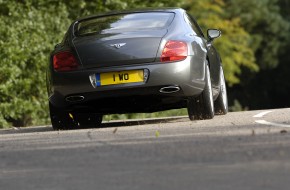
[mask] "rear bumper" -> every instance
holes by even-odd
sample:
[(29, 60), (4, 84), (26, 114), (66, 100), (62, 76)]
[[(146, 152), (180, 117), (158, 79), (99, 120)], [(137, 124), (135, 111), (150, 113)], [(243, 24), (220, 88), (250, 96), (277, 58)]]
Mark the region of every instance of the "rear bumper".
[[(101, 68), (86, 70), (82, 70), (71, 72), (58, 73), (53, 71), (50, 72), (50, 79), (48, 83), (49, 87), (49, 100), (55, 107), (71, 107), (82, 104), (88, 104), (107, 101), (109, 106), (109, 101), (116, 101), (116, 105), (126, 99), (136, 99), (136, 106), (138, 106), (138, 101), (144, 101), (145, 98), (152, 99), (153, 102), (159, 100), (171, 99), (177, 102), (190, 96), (194, 96), (198, 95), (203, 91), (204, 85), (205, 70), (204, 63), (193, 59), (194, 58), (190, 56), (184, 60), (179, 62), (165, 63), (152, 63), (136, 65)], [(146, 83), (135, 83), (115, 85), (105, 86), (94, 88), (91, 83), (89, 76), (96, 73), (97, 73), (132, 70), (138, 70), (141, 69), (147, 69), (149, 72), (149, 77)], [(169, 86), (176, 86), (180, 88), (180, 91), (172, 93), (161, 93), (160, 88)], [(85, 98), (79, 102), (70, 102), (65, 99), (70, 96), (81, 96)], [(107, 112), (112, 112), (114, 108), (112, 108), (111, 111), (107, 110)], [(165, 101), (164, 104), (170, 104)], [(151, 104), (149, 102), (145, 104)], [(99, 108), (103, 110), (105, 108)]]

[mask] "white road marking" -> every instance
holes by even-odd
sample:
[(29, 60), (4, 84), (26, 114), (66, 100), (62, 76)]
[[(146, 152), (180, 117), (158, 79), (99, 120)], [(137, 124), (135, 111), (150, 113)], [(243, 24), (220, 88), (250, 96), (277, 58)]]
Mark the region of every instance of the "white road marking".
[(266, 111), (262, 112), (253, 116), (255, 118), (260, 118), (269, 113), (274, 112), (272, 111)]
[(288, 124), (282, 124), (278, 123), (270, 122), (263, 120), (255, 120), (255, 122), (260, 124), (267, 125), (275, 126), (280, 127), (286, 127), (290, 128), (290, 125)]
[[(269, 122), (265, 120), (255, 120), (255, 122), (261, 124), (270, 126), (283, 127), (290, 128), (290, 124), (284, 124), (272, 122)], [(274, 111), (266, 111), (262, 112), (253, 116), (255, 118), (261, 118), (267, 114), (272, 112)]]

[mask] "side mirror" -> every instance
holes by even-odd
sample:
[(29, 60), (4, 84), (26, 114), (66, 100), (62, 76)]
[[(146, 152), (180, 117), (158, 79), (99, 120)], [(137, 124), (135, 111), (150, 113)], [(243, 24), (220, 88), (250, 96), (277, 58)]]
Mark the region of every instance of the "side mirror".
[(209, 41), (213, 41), (216, 37), (217, 38), (221, 36), (221, 31), (217, 29), (208, 29), (207, 32), (207, 34)]

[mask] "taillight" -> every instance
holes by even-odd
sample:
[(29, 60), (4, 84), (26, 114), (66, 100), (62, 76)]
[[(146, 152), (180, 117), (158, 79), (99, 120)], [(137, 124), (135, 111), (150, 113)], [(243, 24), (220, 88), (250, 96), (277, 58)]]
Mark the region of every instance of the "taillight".
[(165, 46), (162, 52), (161, 58), (161, 62), (176, 61), (184, 60), (187, 56), (188, 54), (188, 50), (187, 45), (185, 42), (181, 41), (168, 41)]
[(54, 55), (53, 58), (53, 66), (56, 71), (69, 71), (77, 69), (79, 65), (74, 55), (69, 51), (63, 51), (65, 52), (60, 52)]

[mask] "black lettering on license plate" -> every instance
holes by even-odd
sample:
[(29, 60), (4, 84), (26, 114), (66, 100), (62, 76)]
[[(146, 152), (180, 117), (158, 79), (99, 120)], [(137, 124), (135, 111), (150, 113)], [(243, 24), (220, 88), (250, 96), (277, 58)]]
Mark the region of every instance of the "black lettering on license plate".
[[(119, 81), (128, 80), (129, 80), (129, 74), (127, 73), (120, 73), (122, 74), (118, 74), (119, 80)], [(114, 73), (113, 78), (114, 82), (115, 81), (115, 77), (116, 77)]]

